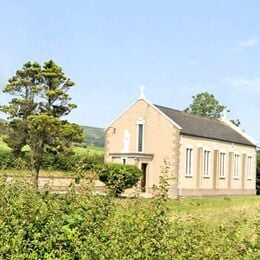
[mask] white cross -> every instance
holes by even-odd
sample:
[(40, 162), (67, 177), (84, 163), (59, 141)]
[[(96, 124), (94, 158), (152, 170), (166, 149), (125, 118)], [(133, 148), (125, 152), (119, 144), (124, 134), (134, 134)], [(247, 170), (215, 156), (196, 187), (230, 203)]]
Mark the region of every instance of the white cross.
[(142, 86), (140, 88), (140, 94), (139, 99), (145, 99), (145, 97), (144, 92), (145, 88), (146, 87)]

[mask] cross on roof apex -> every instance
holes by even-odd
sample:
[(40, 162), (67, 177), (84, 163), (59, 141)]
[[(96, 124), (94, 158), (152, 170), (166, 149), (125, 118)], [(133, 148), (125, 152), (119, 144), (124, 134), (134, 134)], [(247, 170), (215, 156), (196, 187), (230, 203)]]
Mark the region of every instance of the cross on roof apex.
[(146, 99), (145, 96), (144, 92), (145, 88), (144, 86), (140, 86), (140, 95), (138, 99)]

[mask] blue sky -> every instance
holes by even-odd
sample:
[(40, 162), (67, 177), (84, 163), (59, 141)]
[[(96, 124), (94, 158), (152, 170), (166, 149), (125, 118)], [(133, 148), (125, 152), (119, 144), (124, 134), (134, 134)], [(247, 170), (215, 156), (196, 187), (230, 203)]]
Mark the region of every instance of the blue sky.
[[(28, 60), (42, 62), (52, 59), (63, 68), (65, 73), (77, 84), (70, 94), (78, 107), (69, 117), (70, 121), (86, 125), (104, 127), (109, 123), (138, 97), (140, 85), (144, 85), (147, 98), (153, 103), (180, 109), (186, 108), (192, 101), (192, 96), (204, 91), (212, 92), (219, 101), (231, 110), (228, 117), (232, 119), (240, 118), (242, 128), (260, 143), (260, 109), (258, 104), (260, 97), (260, 1), (246, 0), (196, 0), (156, 0), (86, 0), (64, 1), (0, 0), (0, 89), (6, 84), (8, 78)], [(0, 104), (6, 103), (7, 97), (0, 93)]]

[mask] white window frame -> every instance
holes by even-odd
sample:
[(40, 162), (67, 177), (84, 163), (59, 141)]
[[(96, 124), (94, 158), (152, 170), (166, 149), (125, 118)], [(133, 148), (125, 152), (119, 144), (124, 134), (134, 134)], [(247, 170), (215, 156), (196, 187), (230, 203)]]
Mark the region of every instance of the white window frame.
[(209, 149), (204, 149), (203, 152), (203, 178), (210, 178), (210, 173), (211, 165), (210, 161), (211, 155), (211, 150)]
[(226, 168), (225, 170), (226, 166), (226, 152), (222, 151), (220, 151), (219, 156), (219, 178), (224, 179), (226, 178)]
[(193, 147), (189, 146), (188, 146), (186, 147), (185, 148), (185, 177), (192, 177), (193, 175)]
[(253, 159), (252, 155), (248, 155), (247, 158), (247, 178), (248, 180), (252, 180), (253, 178), (252, 170), (254, 169), (252, 169), (253, 163)]
[[(144, 132), (145, 120), (141, 119), (138, 119), (136, 122), (137, 127), (136, 134), (136, 151), (139, 153), (143, 153), (144, 151)], [(141, 148), (143, 149), (139, 150), (139, 126), (142, 125), (142, 135), (141, 146), (142, 146)]]
[(233, 177), (235, 179), (239, 179), (240, 177), (240, 173), (239, 175), (240, 171), (239, 163), (240, 161), (240, 155), (236, 153), (235, 155), (234, 153), (234, 162)]

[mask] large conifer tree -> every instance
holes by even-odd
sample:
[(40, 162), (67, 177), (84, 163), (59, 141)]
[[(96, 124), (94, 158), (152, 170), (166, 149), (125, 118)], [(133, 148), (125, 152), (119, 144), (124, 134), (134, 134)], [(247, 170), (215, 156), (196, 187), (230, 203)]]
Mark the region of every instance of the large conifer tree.
[(82, 131), (79, 125), (69, 123), (60, 118), (68, 114), (77, 106), (69, 102), (71, 99), (67, 92), (76, 84), (66, 77), (61, 67), (58, 66), (51, 60), (41, 65), (35, 62), (28, 62), (23, 65), (22, 69), (17, 71), (15, 75), (9, 79), (9, 82), (2, 91), (9, 94), (13, 97), (9, 103), (1, 107), (2, 111), (8, 114), (9, 120), (6, 127), (5, 140), (12, 149), (15, 154), (19, 155), (23, 146), (27, 144), (30, 148), (32, 169), (35, 187), (38, 188), (38, 177), (44, 153), (52, 150), (56, 153), (66, 151), (74, 140), (78, 142), (83, 140)]

